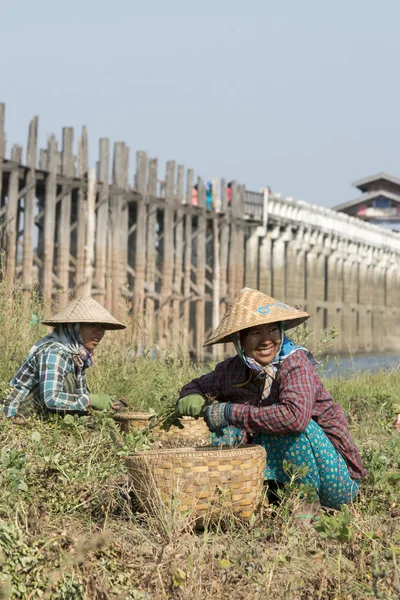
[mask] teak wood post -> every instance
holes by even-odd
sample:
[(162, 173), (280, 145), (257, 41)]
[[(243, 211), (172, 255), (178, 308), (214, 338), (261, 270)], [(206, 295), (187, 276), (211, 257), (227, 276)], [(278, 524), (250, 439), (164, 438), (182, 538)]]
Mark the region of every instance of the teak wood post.
[[(85, 280), (85, 255), (86, 229), (88, 225), (87, 219), (88, 215), (87, 210), (87, 185), (79, 189), (77, 196), (76, 219), (76, 260), (75, 283), (76, 295), (89, 294), (87, 282)], [(81, 185), (88, 177), (88, 139), (86, 127), (83, 127), (81, 136), (78, 143), (78, 176), (81, 180)]]
[(29, 168), (26, 178), (26, 187), (27, 191), (24, 200), (24, 220), (23, 243), (23, 261), (22, 272), (23, 288), (29, 295), (25, 294), (24, 302), (27, 303), (32, 286), (33, 250), (33, 236), (35, 224), (34, 218), (34, 214), (36, 194), (36, 186), (35, 173), (37, 157), (38, 118), (36, 115), (30, 123), (28, 140), (27, 157), (27, 165)]
[[(63, 186), (62, 193), (60, 215), (58, 224), (57, 245), (57, 275), (61, 288), (58, 295), (58, 302), (61, 308), (68, 304), (69, 298), (70, 242), (71, 236), (71, 193), (68, 189), (68, 184)], [(63, 130), (63, 143), (61, 161), (62, 176), (69, 178), (74, 177), (73, 137), (73, 128), (66, 126)]]
[(87, 225), (85, 235), (84, 246), (86, 250), (84, 269), (84, 283), (82, 293), (85, 295), (91, 295), (93, 278), (95, 235), (95, 215), (96, 193), (96, 176), (95, 169), (91, 168), (88, 171), (87, 203), (86, 218)]
[(228, 292), (227, 282), (228, 270), (229, 244), (229, 227), (230, 207), (228, 207), (228, 198), (227, 194), (226, 183), (223, 178), (221, 181), (221, 207), (220, 228), (220, 313), (222, 317), (225, 313), (227, 308)]
[(56, 181), (57, 159), (57, 143), (54, 135), (49, 137), (47, 152), (47, 174), (45, 184), (44, 213), (44, 251), (42, 275), (43, 285), (43, 290), (45, 298), (51, 300), (53, 292), (54, 249), (55, 245), (56, 215), (56, 190), (57, 186)]
[(204, 350), (203, 346), (205, 339), (205, 294), (206, 272), (206, 191), (202, 180), (199, 176), (198, 181), (198, 210), (197, 225), (196, 248), (196, 282), (197, 294), (195, 308), (195, 349), (196, 359), (200, 361), (204, 358)]
[(237, 236), (236, 259), (237, 263), (236, 278), (236, 295), (244, 287), (244, 273), (245, 269), (244, 260), (245, 253), (244, 242), (244, 223), (243, 219), (244, 211), (244, 197), (245, 193), (244, 186), (240, 185), (238, 188), (238, 210), (236, 222), (237, 232)]
[(11, 160), (14, 164), (9, 176), (8, 193), (8, 200), (6, 218), (6, 237), (7, 241), (6, 248), (6, 261), (8, 282), (11, 288), (14, 284), (16, 275), (17, 229), (17, 220), (19, 196), (19, 176), (18, 171), (19, 165), (22, 161), (22, 146), (14, 145), (12, 149)]
[(163, 234), (163, 252), (161, 272), (162, 273), (161, 290), (160, 305), (158, 317), (158, 328), (160, 344), (165, 348), (170, 340), (169, 319), (173, 285), (174, 253), (174, 207), (175, 203), (174, 194), (174, 185), (175, 161), (168, 161), (166, 169), (165, 192), (164, 225)]
[(182, 207), (185, 198), (184, 193), (184, 175), (185, 169), (183, 165), (179, 165), (177, 169), (177, 182), (175, 202), (177, 207), (176, 213), (175, 236), (174, 287), (173, 291), (172, 314), (172, 330), (174, 334), (171, 340), (177, 349), (180, 341), (180, 335), (177, 335), (180, 330), (181, 303), (182, 299), (182, 284), (183, 268), (182, 264), (183, 258), (183, 227), (184, 211)]
[[(220, 206), (218, 195), (218, 185), (215, 179), (213, 181), (213, 185), (212, 202), (214, 215), (212, 221), (213, 249), (212, 282), (212, 329), (215, 330), (220, 321), (221, 275), (221, 262), (220, 239), (220, 230), (218, 212), (217, 212)], [(213, 358), (215, 360), (223, 359), (223, 345), (217, 344), (212, 346)]]
[(147, 290), (145, 304), (145, 315), (146, 331), (150, 337), (151, 341), (154, 341), (155, 334), (154, 327), (156, 294), (155, 285), (156, 259), (156, 234), (157, 212), (157, 183), (158, 163), (158, 159), (151, 159), (149, 166), (148, 197), (147, 241), (146, 278), (145, 276)]
[(233, 181), (231, 185), (232, 192), (231, 209), (231, 222), (230, 233), (229, 256), (228, 285), (228, 293), (229, 303), (231, 303), (237, 294), (237, 282), (238, 260), (238, 244), (239, 242), (237, 228), (237, 221), (239, 214), (239, 194), (237, 182)]
[(133, 295), (133, 313), (136, 323), (134, 337), (138, 344), (144, 344), (144, 314), (145, 283), (146, 261), (146, 235), (147, 213), (147, 191), (148, 185), (147, 181), (148, 161), (148, 157), (146, 152), (139, 151), (136, 155), (136, 188), (140, 195), (137, 200), (136, 225), (135, 269), (135, 275)]
[(101, 184), (98, 196), (95, 253), (95, 267), (94, 284), (92, 293), (94, 298), (103, 305), (106, 305), (106, 279), (107, 257), (107, 245), (109, 201), (109, 156), (110, 150), (109, 139), (101, 138), (99, 144), (99, 168), (98, 177)]
[(110, 242), (111, 262), (111, 305), (110, 309), (116, 318), (120, 318), (120, 288), (126, 277), (126, 267), (127, 257), (123, 255), (127, 240), (123, 239), (124, 235), (128, 236), (127, 231), (128, 223), (123, 223), (123, 216), (127, 221), (127, 210), (123, 211), (123, 205), (127, 202), (124, 196), (124, 183), (126, 154), (125, 145), (123, 142), (115, 142), (114, 147), (113, 176), (113, 187), (110, 204), (111, 214), (111, 238)]
[(3, 162), (5, 155), (5, 133), (4, 129), (5, 121), (5, 104), (0, 102), (0, 202), (1, 204), (2, 194), (3, 172), (2, 170)]
[(183, 328), (183, 342), (186, 347), (193, 347), (190, 338), (189, 340), (190, 324), (191, 289), (192, 271), (192, 204), (192, 193), (194, 181), (194, 173), (193, 169), (187, 169), (187, 176), (186, 201), (185, 228), (184, 251), (183, 282), (183, 319), (184, 323)]

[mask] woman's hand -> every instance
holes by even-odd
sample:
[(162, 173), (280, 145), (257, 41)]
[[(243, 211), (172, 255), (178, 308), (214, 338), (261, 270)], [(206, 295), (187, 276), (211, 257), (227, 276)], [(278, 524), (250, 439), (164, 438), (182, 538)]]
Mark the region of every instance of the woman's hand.
[(90, 404), (89, 406), (95, 410), (109, 410), (114, 407), (115, 402), (113, 400), (108, 394), (94, 394), (90, 396)]
[(199, 394), (192, 394), (185, 397), (179, 399), (176, 403), (176, 412), (178, 416), (189, 416), (198, 419), (202, 414), (203, 409), (205, 405), (205, 399)]
[(220, 431), (229, 425), (229, 415), (231, 403), (220, 403), (216, 402), (206, 407), (203, 417), (208, 427), (211, 432), (216, 432)]

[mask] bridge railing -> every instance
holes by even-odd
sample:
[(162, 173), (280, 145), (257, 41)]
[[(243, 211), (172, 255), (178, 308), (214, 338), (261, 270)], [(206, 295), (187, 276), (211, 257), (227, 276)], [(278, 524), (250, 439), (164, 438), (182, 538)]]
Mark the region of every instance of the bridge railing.
[(245, 190), (244, 209), (244, 216), (252, 219), (261, 221), (261, 223), (263, 219), (263, 215), (264, 193), (256, 192)]

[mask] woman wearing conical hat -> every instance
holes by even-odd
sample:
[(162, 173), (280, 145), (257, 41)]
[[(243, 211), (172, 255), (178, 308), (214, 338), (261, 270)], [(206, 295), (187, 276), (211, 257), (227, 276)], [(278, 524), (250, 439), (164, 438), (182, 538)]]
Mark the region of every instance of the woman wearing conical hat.
[(3, 411), (6, 417), (13, 417), (29, 413), (32, 405), (61, 413), (86, 413), (89, 408), (104, 410), (120, 407), (108, 394), (89, 394), (86, 385), (86, 369), (92, 365), (94, 351), (104, 336), (106, 330), (125, 329), (124, 325), (118, 321), (103, 307), (93, 299), (87, 296), (81, 296), (69, 304), (61, 311), (42, 323), (55, 327), (53, 331), (35, 344), (29, 352), (27, 357), (11, 381), (9, 395), (3, 402)]
[[(315, 369), (316, 361), (306, 349), (295, 345), (286, 335), (286, 331), (306, 321), (310, 315), (295, 309), (256, 290), (245, 288), (239, 294), (206, 345), (233, 342), (237, 355), (219, 363), (212, 372), (190, 382), (182, 388), (177, 405), (177, 414), (198, 417), (203, 416), (211, 432), (214, 432), (214, 444), (229, 444), (235, 441), (250, 442), (264, 445), (267, 455), (265, 478), (273, 489), (289, 480), (287, 463), (298, 469), (298, 482), (310, 485), (316, 500), (326, 507), (337, 508), (352, 501), (359, 488), (360, 480), (365, 474), (358, 450), (351, 436), (343, 409), (332, 401)], [(215, 403), (207, 404), (205, 400), (210, 397), (216, 399)]]

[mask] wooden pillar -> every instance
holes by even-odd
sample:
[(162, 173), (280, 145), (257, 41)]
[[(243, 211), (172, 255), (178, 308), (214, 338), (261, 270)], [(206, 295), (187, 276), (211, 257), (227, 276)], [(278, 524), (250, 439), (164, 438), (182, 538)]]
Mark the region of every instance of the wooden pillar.
[(286, 244), (283, 238), (283, 234), (280, 231), (275, 237), (272, 248), (272, 260), (273, 266), (272, 270), (273, 274), (273, 280), (272, 284), (273, 296), (280, 301), (283, 302), (285, 298), (285, 290), (286, 278), (285, 274), (286, 264)]
[(145, 305), (146, 329), (151, 341), (154, 341), (155, 297), (156, 293), (155, 286), (156, 256), (156, 235), (157, 207), (156, 203), (157, 199), (157, 183), (158, 159), (151, 159), (149, 167), (148, 200), (147, 243), (146, 280), (146, 285), (147, 291)]
[(163, 244), (163, 254), (161, 271), (162, 275), (160, 305), (158, 317), (158, 330), (160, 341), (162, 347), (167, 347), (170, 340), (170, 331), (169, 324), (173, 284), (174, 256), (174, 185), (175, 165), (175, 161), (168, 161), (166, 171), (165, 197)]
[(35, 173), (37, 156), (38, 120), (36, 115), (30, 123), (29, 132), (27, 154), (27, 165), (29, 168), (26, 178), (26, 184), (27, 190), (24, 200), (24, 224), (23, 247), (23, 262), (22, 277), (24, 290), (30, 293), (32, 286), (33, 248), (33, 236), (35, 224), (34, 219), (34, 214), (36, 195), (36, 186)]
[(136, 188), (140, 195), (137, 200), (136, 225), (135, 267), (135, 274), (133, 296), (133, 312), (136, 322), (135, 340), (140, 345), (144, 345), (144, 338), (143, 333), (144, 321), (143, 314), (144, 310), (145, 288), (146, 254), (146, 236), (147, 214), (148, 158), (147, 153), (140, 151), (136, 153)]
[[(60, 288), (57, 300), (61, 308), (68, 304), (69, 298), (70, 239), (71, 233), (71, 193), (68, 189), (68, 184), (63, 187), (62, 193), (60, 214), (57, 238), (58, 242), (57, 253), (57, 274)], [(70, 178), (74, 177), (73, 137), (73, 128), (65, 127), (63, 130), (63, 143), (61, 160), (62, 172), (62, 176)]]
[(286, 250), (286, 277), (285, 300), (289, 305), (294, 306), (301, 304), (304, 299), (304, 285), (303, 280), (304, 276), (303, 272), (304, 268), (299, 255), (301, 251), (302, 236), (302, 232), (300, 229), (294, 238), (288, 240)]
[(184, 333), (184, 343), (188, 348), (191, 344), (190, 335), (190, 319), (191, 293), (192, 263), (192, 193), (194, 181), (194, 174), (193, 169), (187, 169), (187, 176), (186, 201), (187, 207), (185, 217), (185, 232), (183, 278), (183, 294), (184, 298), (183, 303)]
[(127, 168), (127, 160), (126, 147), (123, 142), (115, 142), (114, 147), (113, 172), (113, 190), (110, 205), (111, 220), (110, 227), (110, 260), (111, 282), (111, 301), (110, 303), (112, 312), (116, 318), (122, 318), (124, 317), (120, 300), (120, 293), (121, 285), (126, 281), (127, 261), (127, 248), (128, 226), (127, 202), (124, 196), (124, 191), (127, 184), (126, 178)]
[(88, 171), (87, 205), (86, 210), (86, 221), (87, 225), (85, 234), (84, 246), (86, 250), (83, 279), (84, 283), (82, 293), (85, 295), (91, 295), (92, 291), (94, 266), (95, 244), (95, 215), (96, 193), (96, 174), (95, 169), (91, 168)]
[(372, 333), (373, 343), (373, 351), (382, 352), (385, 348), (385, 344), (383, 336), (383, 331), (384, 325), (383, 321), (384, 309), (384, 286), (382, 262), (382, 257), (381, 252), (376, 252), (375, 264), (373, 270), (373, 329)]
[(309, 326), (315, 325), (316, 319), (316, 299), (314, 283), (315, 284), (317, 255), (313, 246), (311, 246), (308, 251), (305, 258), (306, 280), (305, 290), (306, 294), (306, 311), (312, 316), (308, 322)]
[(240, 202), (237, 183), (233, 180), (231, 188), (232, 189), (231, 212), (231, 223), (230, 230), (229, 253), (228, 282), (228, 302), (231, 303), (234, 299), (238, 292), (237, 285), (238, 280), (237, 275), (238, 266), (237, 262), (238, 256), (238, 245), (239, 243), (237, 227), (237, 220), (239, 216), (239, 206)]
[(99, 144), (99, 171), (98, 175), (101, 185), (98, 197), (96, 232), (95, 257), (95, 270), (93, 296), (96, 300), (105, 306), (107, 305), (106, 294), (107, 245), (107, 241), (109, 221), (109, 151), (109, 139), (101, 138)]
[(272, 237), (271, 232), (267, 232), (265, 236), (261, 240), (259, 256), (260, 256), (259, 290), (263, 292), (268, 295), (272, 295)]
[[(329, 329), (336, 325), (340, 330), (341, 325), (342, 305), (341, 297), (340, 276), (341, 267), (340, 264), (340, 258), (338, 253), (335, 249), (328, 257), (327, 271), (328, 285), (327, 302), (328, 300), (327, 328)], [(333, 352), (339, 352), (341, 343), (339, 335), (331, 349)]]
[(198, 204), (199, 210), (197, 227), (196, 246), (196, 286), (198, 295), (196, 299), (195, 312), (195, 351), (197, 360), (200, 361), (204, 358), (204, 350), (203, 346), (205, 339), (205, 292), (206, 270), (206, 193), (202, 179), (198, 177)]
[(237, 231), (236, 238), (236, 280), (235, 289), (236, 287), (235, 296), (244, 286), (244, 258), (245, 254), (244, 235), (244, 224), (243, 220), (244, 208), (244, 200), (245, 190), (243, 185), (239, 185), (237, 188), (238, 200), (238, 210), (236, 222)]
[(175, 203), (177, 207), (176, 216), (175, 232), (174, 277), (172, 311), (172, 329), (175, 333), (172, 339), (173, 347), (178, 348), (180, 341), (180, 336), (176, 335), (180, 330), (180, 318), (182, 297), (183, 257), (183, 227), (184, 213), (182, 207), (184, 196), (184, 172), (185, 170), (183, 165), (179, 165), (177, 169), (177, 183)]
[(22, 161), (22, 146), (14, 145), (12, 149), (11, 159), (14, 164), (12, 170), (9, 175), (8, 194), (8, 200), (6, 218), (6, 237), (7, 241), (6, 250), (6, 261), (7, 269), (6, 269), (9, 285), (13, 287), (16, 278), (17, 226), (17, 220), (19, 196), (19, 177), (18, 168)]
[(4, 129), (5, 121), (5, 104), (0, 102), (0, 204), (2, 197), (2, 191), (3, 173), (2, 168), (5, 155), (5, 133)]
[(56, 211), (56, 192), (57, 186), (56, 182), (57, 166), (57, 143), (54, 135), (51, 135), (48, 142), (47, 155), (47, 169), (48, 173), (46, 178), (45, 187), (44, 210), (44, 246), (43, 269), (43, 290), (45, 298), (51, 299), (53, 291), (53, 271), (56, 222), (55, 223)]
[[(85, 189), (81, 188), (78, 192), (77, 196), (76, 219), (76, 260), (75, 283), (76, 295), (88, 294), (87, 290), (92, 287), (85, 280), (85, 249), (87, 221), (88, 215), (87, 208), (87, 187), (85, 184)], [(88, 139), (86, 127), (83, 127), (81, 136), (78, 142), (78, 175), (83, 183), (88, 179)]]
[[(221, 289), (221, 257), (219, 220), (217, 211), (220, 209), (221, 204), (218, 197), (218, 184), (216, 180), (213, 180), (213, 195), (212, 193), (213, 209), (214, 214), (212, 219), (213, 237), (213, 252), (212, 275), (212, 329), (214, 332), (221, 319), (220, 311)], [(217, 344), (212, 346), (213, 358), (216, 361), (223, 358), (223, 345)]]
[(254, 228), (247, 237), (246, 242), (246, 257), (245, 280), (245, 286), (251, 288), (258, 289), (259, 281), (258, 275), (259, 261), (259, 236), (257, 231), (258, 230)]

